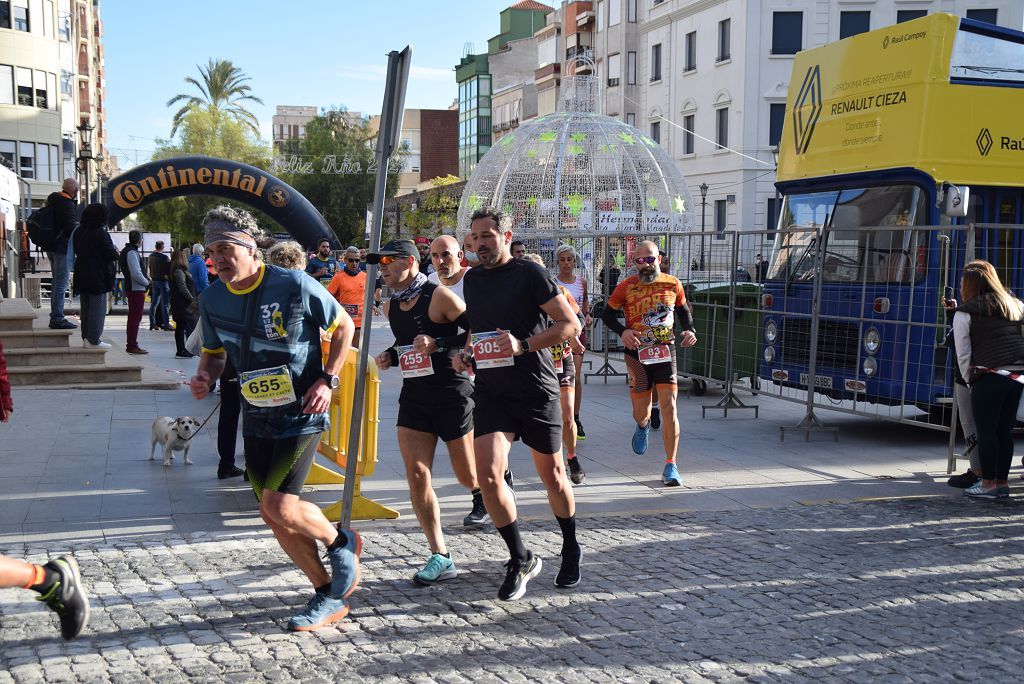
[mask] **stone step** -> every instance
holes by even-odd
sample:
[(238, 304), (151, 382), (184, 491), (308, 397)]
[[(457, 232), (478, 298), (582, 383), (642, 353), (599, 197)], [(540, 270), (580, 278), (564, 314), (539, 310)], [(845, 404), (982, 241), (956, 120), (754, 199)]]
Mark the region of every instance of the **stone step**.
[(63, 388), (105, 385), (111, 383), (131, 383), (137, 387), (142, 379), (142, 367), (135, 365), (78, 364), (80, 365), (59, 365), (24, 367), (7, 367), (12, 386), (59, 386)]
[(5, 354), (9, 368), (22, 367), (96, 365), (102, 365), (104, 361), (106, 350), (79, 347), (51, 348), (28, 347), (5, 349)]
[(29, 347), (44, 348), (70, 348), (70, 340), (73, 330), (57, 330), (37, 328), (33, 330), (0, 331), (0, 340), (6, 350)]
[(0, 334), (10, 331), (31, 331), (33, 327), (33, 322), (36, 318), (34, 314), (28, 314), (20, 312), (16, 312), (8, 313), (0, 310)]

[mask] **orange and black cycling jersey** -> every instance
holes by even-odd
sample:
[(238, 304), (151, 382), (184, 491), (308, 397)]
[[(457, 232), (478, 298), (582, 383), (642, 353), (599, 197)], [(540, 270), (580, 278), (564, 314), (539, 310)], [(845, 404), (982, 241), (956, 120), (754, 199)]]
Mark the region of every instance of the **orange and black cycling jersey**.
[[(675, 277), (665, 274), (659, 274), (652, 283), (643, 283), (636, 274), (619, 283), (608, 300), (610, 311), (602, 318), (610, 329), (620, 334), (627, 328), (637, 333), (642, 345), (673, 341), (674, 335), (673, 328), (676, 314), (684, 330), (692, 329), (692, 321), (682, 285)], [(613, 315), (616, 310), (622, 310), (627, 321), (624, 328)]]

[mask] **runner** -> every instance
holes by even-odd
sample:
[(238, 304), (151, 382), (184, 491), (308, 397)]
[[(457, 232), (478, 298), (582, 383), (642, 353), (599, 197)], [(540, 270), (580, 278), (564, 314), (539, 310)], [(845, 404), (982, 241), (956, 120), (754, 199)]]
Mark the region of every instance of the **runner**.
[(75, 639), (87, 625), (89, 617), (89, 602), (82, 585), (80, 571), (74, 558), (70, 556), (61, 556), (42, 565), (31, 564), (21, 560), (0, 555), (0, 589), (7, 588), (31, 589), (39, 594), (37, 600), (43, 603), (59, 617), (61, 635), (64, 640)]
[[(591, 322), (589, 310), (589, 301), (588, 284), (583, 275), (576, 275), (574, 272), (577, 266), (577, 253), (571, 245), (563, 244), (556, 249), (556, 261), (558, 268), (558, 274), (556, 278), (556, 284), (563, 286), (571, 295), (578, 305), (583, 315), (583, 330), (580, 336), (585, 352), (586, 334)], [(576, 386), (573, 408), (573, 415), (579, 440), (586, 440), (586, 435), (579, 417), (582, 397), (582, 386)], [(581, 377), (584, 352), (572, 354), (576, 377)]]
[(516, 259), (523, 258), (527, 251), (525, 243), (519, 240), (514, 240), (510, 246), (512, 257)]
[[(510, 552), (506, 576), (497, 594), (502, 601), (521, 598), (529, 581), (541, 571), (542, 559), (526, 548), (519, 533), (515, 500), (502, 480), (512, 442), (520, 438), (529, 448), (563, 535), (561, 567), (555, 580), (556, 587), (574, 587), (580, 580), (581, 548), (576, 539), (574, 497), (561, 460), (561, 424), (558, 381), (548, 349), (579, 334), (579, 323), (549, 275), (534, 263), (512, 259), (509, 248), (513, 233), (501, 227), (502, 215), (492, 208), (473, 212), (469, 236), (482, 266), (467, 273), (465, 288), (467, 311), (472, 330), (471, 349), (452, 359), (455, 370), (464, 370), (470, 362), (476, 363), (475, 408), (474, 412), (476, 465), (486, 507)], [(547, 328), (548, 317), (554, 322)]]
[(449, 290), (430, 283), (419, 271), (419, 254), (412, 240), (395, 240), (368, 257), (381, 264), (384, 281), (395, 292), (383, 308), (395, 337), (395, 343), (375, 358), (381, 370), (399, 366), (403, 377), (397, 425), (399, 447), (405, 465), (411, 500), (418, 520), (432, 552), (424, 568), (414, 574), (413, 581), (425, 586), (457, 576), (457, 571), (442, 535), (438, 501), (432, 485), (432, 466), (438, 438), (445, 442), (456, 478), (473, 493), (473, 510), (464, 520), (465, 526), (482, 525), (488, 520), (477, 482), (473, 458), (472, 387), (467, 374), (452, 371), (450, 357), (465, 345), (466, 334), (458, 331), (467, 327), (464, 303)]
[[(204, 347), (197, 374), (190, 381), (193, 397), (202, 400), (229, 360), (238, 372), (244, 406), (243, 433), (247, 471), (264, 519), (287, 554), (311, 581), (315, 593), (304, 609), (287, 623), (290, 630), (307, 632), (343, 618), (348, 612), (347, 598), (359, 583), (361, 540), (357, 531), (335, 529), (316, 506), (298, 497), (311, 466), (320, 435), (328, 426), (327, 412), (333, 391), (339, 384), (337, 374), (350, 348), (353, 326), (351, 319), (331, 296), (313, 280), (298, 272), (264, 264), (256, 259), (255, 220), (247, 212), (223, 206), (212, 209), (205, 217), (205, 245), (212, 255), (220, 280), (209, 287), (199, 302)], [(331, 332), (331, 342), (325, 370), (320, 351), (320, 329)], [(329, 576), (318, 555), (316, 541), (325, 544), (333, 573)]]
[(357, 341), (363, 320), (363, 310), (365, 290), (367, 280), (366, 272), (359, 269), (359, 249), (351, 245), (344, 253), (344, 267), (335, 273), (333, 277), (326, 286), (328, 292), (333, 296), (352, 319), (355, 327), (354, 334)]
[(449, 289), (464, 301), (464, 277), (470, 269), (462, 266), (463, 253), (454, 237), (446, 235), (442, 235), (434, 240), (430, 245), (430, 257), (435, 270), (428, 277), (429, 282), (435, 285), (442, 285)]
[[(662, 416), (662, 432), (666, 455), (662, 479), (664, 486), (681, 486), (681, 480), (676, 461), (679, 431), (676, 409), (677, 384), (676, 377), (676, 355), (672, 346), (674, 317), (678, 317), (682, 330), (679, 341), (681, 347), (692, 347), (697, 341), (689, 308), (680, 282), (672, 276), (661, 273), (659, 263), (659, 247), (651, 241), (644, 241), (637, 246), (635, 254), (637, 273), (618, 283), (601, 318), (609, 329), (620, 335), (625, 349), (625, 357), (630, 386), (630, 395), (636, 427), (632, 440), (633, 453), (641, 455), (647, 452), (652, 400), (652, 393), (656, 388)], [(626, 327), (619, 323), (617, 314), (625, 309)]]
[(331, 242), (325, 239), (319, 242), (318, 247), (318, 252), (310, 258), (306, 266), (306, 272), (319, 280), (325, 287), (329, 284), (337, 270), (338, 262), (331, 249)]
[[(572, 362), (574, 355), (583, 353), (584, 347), (577, 336), (561, 344), (551, 348), (552, 356), (560, 387), (560, 403), (562, 423), (562, 442), (565, 446), (570, 480), (575, 484), (582, 484), (585, 480), (586, 475), (579, 461), (577, 453), (577, 426), (573, 416), (574, 399), (576, 380), (576, 370)], [(560, 286), (559, 290), (568, 301), (573, 312), (582, 325), (583, 317), (578, 305), (566, 288)], [(527, 253), (520, 257), (544, 267), (543, 259), (537, 254)]]

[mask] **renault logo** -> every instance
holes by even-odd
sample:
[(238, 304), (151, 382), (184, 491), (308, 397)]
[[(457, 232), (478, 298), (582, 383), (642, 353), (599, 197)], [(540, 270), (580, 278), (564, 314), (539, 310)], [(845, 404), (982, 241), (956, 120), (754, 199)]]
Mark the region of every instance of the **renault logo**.
[(814, 65), (808, 69), (799, 93), (794, 105), (793, 114), (794, 135), (797, 154), (802, 154), (807, 151), (822, 109), (822, 92), (819, 65)]
[(983, 128), (976, 139), (976, 144), (981, 155), (983, 156), (987, 156), (991, 149), (993, 142), (992, 137), (988, 128)]

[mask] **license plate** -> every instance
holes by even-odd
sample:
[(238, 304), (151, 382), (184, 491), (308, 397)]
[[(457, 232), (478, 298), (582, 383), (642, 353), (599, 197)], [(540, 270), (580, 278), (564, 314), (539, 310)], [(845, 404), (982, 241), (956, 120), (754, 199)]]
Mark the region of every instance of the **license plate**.
[[(832, 389), (833, 385), (833, 380), (831, 376), (815, 375), (815, 387), (827, 389)], [(808, 384), (808, 373), (800, 373), (800, 384), (804, 385)]]

